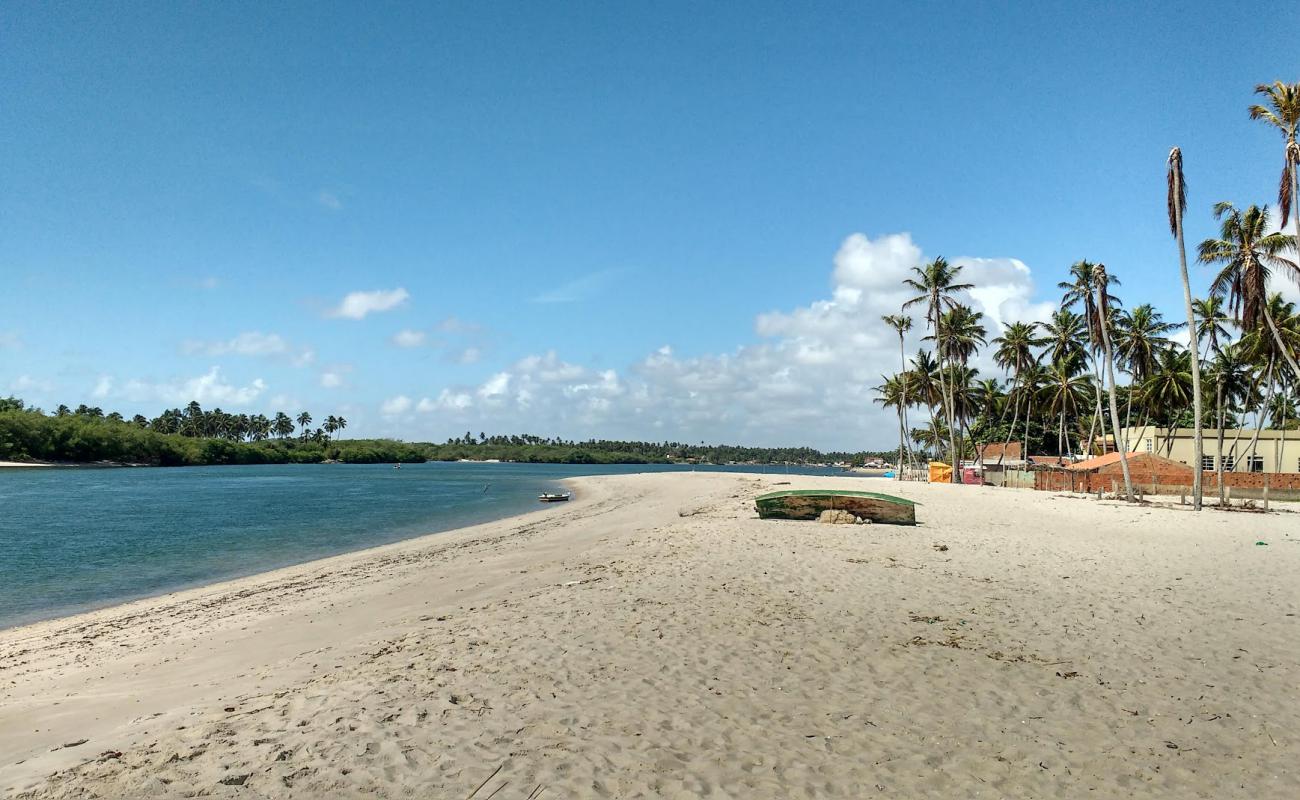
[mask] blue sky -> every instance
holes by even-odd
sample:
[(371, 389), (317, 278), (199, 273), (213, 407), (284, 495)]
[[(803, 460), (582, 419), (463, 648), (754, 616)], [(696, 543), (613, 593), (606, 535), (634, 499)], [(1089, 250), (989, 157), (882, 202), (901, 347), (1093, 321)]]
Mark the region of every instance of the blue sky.
[(876, 318), (897, 304), (887, 286), (914, 258), (966, 258), (991, 292), (992, 318), (1038, 315), (1072, 260), (1104, 261), (1123, 281), (1127, 304), (1150, 300), (1173, 317), (1180, 306), (1175, 254), (1163, 214), (1164, 159), (1171, 144), (1183, 147), (1189, 184), (1189, 241), (1213, 233), (1212, 202), (1273, 202), (1282, 149), (1279, 137), (1245, 115), (1256, 82), (1300, 78), (1288, 32), (1300, 29), (1300, 5), (1260, 3), (1246, 11), (1192, 2), (1126, 9), (1087, 4), (750, 4), (688, 4), (282, 4), (98, 5), (9, 3), (0, 8), (0, 176), (0, 388), (48, 408), (63, 402), (152, 414), (191, 395), (228, 410), (345, 413), (352, 433), (440, 439), (466, 430), (860, 448), (889, 445), (895, 434), (868, 391), (897, 356)]

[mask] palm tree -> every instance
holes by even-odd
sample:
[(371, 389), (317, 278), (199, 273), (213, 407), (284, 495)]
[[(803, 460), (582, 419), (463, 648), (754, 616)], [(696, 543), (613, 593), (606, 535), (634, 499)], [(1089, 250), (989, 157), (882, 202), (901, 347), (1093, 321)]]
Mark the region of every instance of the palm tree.
[[(1103, 385), (1101, 365), (1097, 356), (1103, 346), (1100, 331), (1102, 316), (1094, 298), (1095, 284), (1095, 264), (1086, 260), (1081, 260), (1071, 265), (1070, 270), (1073, 282), (1059, 282), (1057, 287), (1065, 291), (1061, 301), (1062, 308), (1072, 308), (1076, 303), (1082, 306), (1087, 333), (1089, 349), (1093, 355), (1095, 403), (1093, 426), (1100, 422), (1103, 449), (1106, 438), (1105, 420), (1102, 410), (1101, 392)], [(1112, 307), (1123, 304), (1111, 294), (1107, 289), (1107, 295)], [(1109, 278), (1110, 284), (1114, 286), (1120, 285), (1119, 279)], [(1118, 447), (1118, 431), (1116, 431), (1116, 443)]]
[[(964, 402), (958, 403), (958, 386), (968, 390), (974, 377), (964, 373), (967, 364), (986, 340), (986, 330), (982, 324), (983, 315), (962, 304), (957, 304), (941, 315), (935, 337), (936, 349), (949, 364), (949, 370), (953, 372), (953, 380), (948, 381), (949, 400), (957, 436), (957, 452), (965, 452), (964, 442), (965, 420), (969, 417), (965, 410), (969, 404)], [(957, 470), (957, 459), (954, 459), (953, 470)]]
[(1214, 207), (1215, 218), (1222, 220), (1219, 239), (1206, 239), (1198, 247), (1198, 258), (1204, 264), (1224, 264), (1211, 285), (1211, 294), (1227, 297), (1230, 310), (1241, 326), (1243, 334), (1260, 327), (1261, 321), (1271, 331), (1281, 354), (1295, 375), (1300, 376), (1300, 367), (1287, 349), (1268, 307), (1268, 284), (1272, 269), (1279, 269), (1294, 280), (1300, 281), (1300, 266), (1280, 255), (1283, 251), (1294, 246), (1296, 238), (1279, 232), (1265, 234), (1268, 218), (1268, 209), (1252, 205), (1243, 212), (1228, 202), (1219, 202)]
[(272, 429), (277, 436), (282, 439), (293, 433), (294, 425), (292, 419), (281, 411), (276, 413), (272, 425)]
[(1227, 326), (1232, 319), (1223, 311), (1223, 298), (1213, 295), (1205, 299), (1193, 299), (1193, 307), (1196, 320), (1196, 335), (1195, 346), (1199, 347), (1203, 341), (1207, 347), (1201, 358), (1206, 359), (1219, 349), (1220, 342), (1225, 341), (1231, 336)]
[[(1138, 387), (1150, 376), (1155, 367), (1159, 354), (1172, 344), (1167, 335), (1182, 327), (1179, 323), (1164, 323), (1162, 315), (1149, 304), (1141, 304), (1129, 312), (1120, 311), (1115, 314), (1113, 341), (1116, 361), (1132, 378), (1130, 389), (1127, 393), (1124, 429), (1128, 430), (1131, 426), (1132, 403)], [(1130, 450), (1128, 440), (1116, 445)]]
[[(1178, 244), (1181, 276), (1189, 334), (1195, 335), (1196, 320), (1187, 266), (1183, 222), (1186, 207), (1185, 184), (1180, 147), (1173, 147), (1168, 158), (1167, 187), (1167, 207), (1171, 232)], [(1203, 415), (1198, 346), (1193, 340), (1189, 345), (1193, 395), (1194, 435), (1193, 489), (1193, 507), (1196, 512), (1202, 509), (1203, 452)]]
[(907, 369), (905, 351), (905, 335), (911, 329), (913, 322), (912, 317), (901, 314), (896, 315), (886, 315), (881, 318), (884, 322), (895, 330), (899, 337), (900, 349), (900, 360), (902, 364), (903, 376), (900, 382), (901, 387), (900, 410), (900, 438), (898, 470), (896, 476), (897, 480), (902, 480), (904, 452), (906, 445), (906, 436), (907, 426), (906, 411), (908, 403), (907, 392), (907, 380), (906, 375)]
[(312, 421), (312, 417), (309, 412), (303, 411), (298, 415), (296, 419), (300, 429), (300, 438), (305, 442), (310, 434), (309, 427)]
[[(1122, 471), (1125, 483), (1126, 498), (1131, 503), (1134, 499), (1131, 475), (1129, 469), (1126, 446), (1120, 446), (1118, 433), (1120, 429), (1116, 393), (1114, 364), (1109, 333), (1110, 325), (1110, 301), (1107, 290), (1108, 276), (1104, 264), (1097, 264), (1094, 269), (1094, 283), (1096, 291), (1099, 316), (1098, 326), (1100, 333), (1108, 383), (1109, 403), (1112, 427), (1115, 432)], [(1103, 427), (1103, 443), (1105, 436)]]
[[(903, 309), (918, 304), (925, 304), (925, 318), (933, 334), (937, 333), (941, 314), (957, 305), (954, 294), (974, 288), (972, 284), (957, 283), (962, 266), (952, 266), (941, 256), (923, 267), (912, 267), (915, 278), (907, 278), (903, 283), (921, 294), (903, 303)], [(959, 457), (957, 451), (951, 407), (951, 397), (945, 397), (950, 451), (954, 481), (958, 479)], [(941, 398), (946, 392), (943, 373), (944, 354), (939, 350), (938, 359)]]
[(1064, 457), (1069, 451), (1069, 440), (1066, 434), (1066, 418), (1078, 415), (1079, 410), (1086, 401), (1086, 396), (1091, 390), (1090, 381), (1082, 376), (1083, 364), (1081, 360), (1067, 359), (1053, 362), (1042, 373), (1043, 383), (1042, 394), (1048, 413), (1058, 419), (1058, 453)]
[[(994, 339), (992, 343), (998, 348), (992, 353), (995, 364), (1012, 375), (1013, 380), (1010, 393), (1013, 409), (1013, 418), (997, 462), (1001, 464), (1007, 447), (1015, 435), (1015, 430), (1019, 419), (1021, 394), (1020, 389), (1022, 376), (1027, 369), (1038, 363), (1038, 356), (1034, 353), (1035, 349), (1044, 345), (1047, 340), (1037, 335), (1035, 325), (1031, 323), (1015, 322), (1008, 326), (1001, 336)], [(1022, 452), (1022, 458), (1028, 459), (1028, 452)], [(1028, 414), (1026, 414), (1026, 426), (1028, 426)]]
[(339, 432), (347, 428), (347, 420), (341, 415), (336, 417), (335, 422), (336, 428)]
[(1277, 80), (1272, 84), (1261, 84), (1256, 86), (1255, 93), (1267, 98), (1268, 106), (1259, 104), (1248, 107), (1252, 119), (1261, 120), (1277, 129), (1285, 139), (1284, 164), (1279, 183), (1278, 198), (1281, 222), (1279, 228), (1283, 227), (1290, 211), (1294, 208), (1297, 233), (1300, 234), (1300, 146), (1297, 142), (1297, 132), (1300, 127), (1300, 83), (1288, 84)]
[(906, 437), (906, 429), (904, 421), (904, 414), (905, 400), (907, 393), (906, 385), (909, 380), (905, 372), (891, 376), (885, 377), (882, 385), (875, 387), (875, 391), (880, 395), (875, 400), (887, 408), (893, 407), (897, 413), (900, 436), (898, 473), (895, 478), (901, 479), (903, 456), (905, 446), (903, 441)]

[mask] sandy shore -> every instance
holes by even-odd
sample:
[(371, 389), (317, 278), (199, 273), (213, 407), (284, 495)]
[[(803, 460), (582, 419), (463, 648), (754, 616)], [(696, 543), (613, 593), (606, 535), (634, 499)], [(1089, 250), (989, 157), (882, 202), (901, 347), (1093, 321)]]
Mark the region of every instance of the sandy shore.
[(872, 484), (923, 502), (920, 528), (836, 526), (757, 520), (751, 497), (777, 484), (862, 486), (862, 479), (670, 472), (574, 480), (578, 501), (521, 517), (0, 633), (0, 792), (27, 797), (469, 797), (520, 798), (633, 797), (1294, 797), (1300, 759), (1300, 514), (1257, 515), (1146, 508), (1024, 491), (914, 484)]

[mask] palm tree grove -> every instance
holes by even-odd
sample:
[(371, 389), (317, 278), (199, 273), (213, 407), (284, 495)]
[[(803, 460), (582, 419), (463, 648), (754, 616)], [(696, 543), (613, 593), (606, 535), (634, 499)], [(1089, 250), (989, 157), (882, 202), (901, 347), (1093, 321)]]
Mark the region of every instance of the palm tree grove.
[[(1218, 230), (1193, 248), (1194, 264), (1189, 267), (1185, 242), (1186, 186), (1183, 151), (1174, 146), (1166, 159), (1165, 211), (1176, 248), (1166, 269), (1172, 281), (1176, 266), (1185, 301), (1179, 315), (1171, 318), (1140, 298), (1124, 297), (1122, 280), (1100, 262), (1084, 258), (1062, 267), (1059, 304), (1046, 319), (1008, 321), (999, 332), (964, 300), (973, 287), (963, 274), (963, 266), (939, 257), (914, 269), (904, 285), (914, 295), (883, 321), (900, 339), (901, 369), (876, 387), (877, 401), (897, 414), (899, 442), (896, 458), (900, 473), (914, 472), (931, 458), (951, 464), (954, 477), (962, 460), (976, 459), (984, 445), (997, 444), (1021, 443), (1023, 453), (1075, 460), (1115, 450), (1123, 467), (1125, 497), (1134, 497), (1126, 454), (1136, 449), (1122, 432), (1136, 428), (1195, 430), (1195, 464), (1214, 462), (1222, 502), (1224, 471), (1245, 469), (1245, 458), (1224, 458), (1224, 453), (1253, 453), (1252, 443), (1227, 439), (1245, 429), (1298, 430), (1296, 400), (1300, 392), (1300, 314), (1278, 289), (1300, 286), (1297, 237), (1283, 229), (1300, 225), (1300, 144), (1300, 82), (1258, 85), (1247, 114), (1280, 134), (1285, 146), (1274, 211), (1266, 202), (1244, 205), (1225, 199), (1204, 210)], [(925, 330), (922, 349), (908, 358), (905, 337), (914, 325)], [(984, 349), (1001, 375), (988, 378), (971, 365)], [(1202, 471), (1193, 469), (1194, 507), (1202, 507)], [(1158, 189), (1152, 186), (1152, 214), (1157, 214)]]

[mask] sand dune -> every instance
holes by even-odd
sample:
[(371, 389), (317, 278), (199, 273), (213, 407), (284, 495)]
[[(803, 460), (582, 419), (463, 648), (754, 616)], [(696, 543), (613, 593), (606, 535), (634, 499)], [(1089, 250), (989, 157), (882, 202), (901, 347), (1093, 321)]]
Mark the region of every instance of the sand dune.
[[(1293, 797), (1300, 740), (1300, 514), (1203, 514), (1006, 490), (905, 484), (891, 489), (921, 501), (920, 528), (835, 526), (756, 520), (751, 497), (774, 486), (777, 476), (679, 473), (575, 479), (578, 502), (517, 518), (0, 633), (0, 789), (24, 797), (468, 797), (568, 797)], [(794, 487), (833, 484), (861, 488), (861, 479), (791, 478)]]

